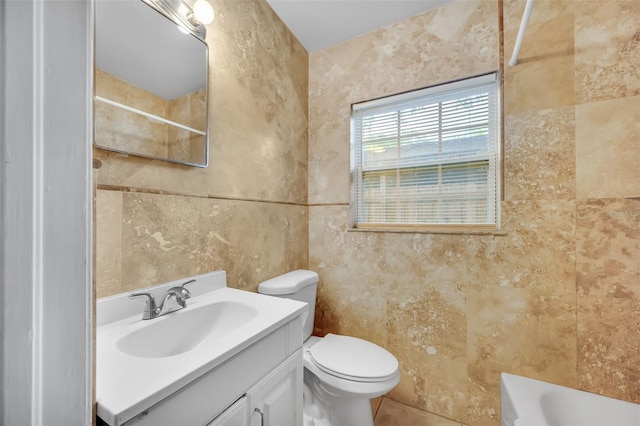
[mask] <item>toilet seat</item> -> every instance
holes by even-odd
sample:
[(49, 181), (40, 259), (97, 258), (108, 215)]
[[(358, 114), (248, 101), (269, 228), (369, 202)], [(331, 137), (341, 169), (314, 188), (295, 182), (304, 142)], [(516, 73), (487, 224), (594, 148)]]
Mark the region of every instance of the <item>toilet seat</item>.
[(328, 334), (308, 349), (312, 363), (322, 371), (330, 375), (344, 379), (360, 382), (379, 382), (389, 380), (398, 374), (398, 361), (392, 354), (379, 346), (367, 341), (354, 337)]

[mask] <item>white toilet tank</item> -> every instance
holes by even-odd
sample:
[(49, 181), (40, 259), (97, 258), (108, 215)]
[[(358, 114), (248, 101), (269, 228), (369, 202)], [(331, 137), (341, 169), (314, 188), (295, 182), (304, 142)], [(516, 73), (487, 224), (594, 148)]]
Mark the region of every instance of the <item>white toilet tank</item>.
[(306, 340), (312, 334), (314, 325), (316, 295), (319, 278), (317, 273), (309, 270), (295, 270), (265, 281), (259, 284), (258, 289), (258, 293), (296, 300), (308, 303), (307, 313), (303, 315), (303, 340)]

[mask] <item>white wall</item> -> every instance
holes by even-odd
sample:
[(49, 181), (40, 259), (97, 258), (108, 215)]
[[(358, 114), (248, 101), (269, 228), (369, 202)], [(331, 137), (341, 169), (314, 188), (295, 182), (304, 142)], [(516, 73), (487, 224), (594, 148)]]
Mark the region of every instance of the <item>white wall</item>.
[[(0, 2), (0, 23), (2, 23), (2, 27), (0, 27), (0, 99), (2, 103), (0, 107), (2, 112), (0, 115), (0, 129), (5, 129), (4, 113), (6, 104), (5, 99), (5, 58), (6, 45), (5, 44), (5, 15), (4, 11), (6, 2)], [(4, 139), (4, 131), (0, 137), (0, 235), (0, 239), (5, 235), (4, 226), (4, 211), (3, 207), (5, 204), (3, 181), (4, 183), (4, 148), (5, 144)], [(4, 302), (5, 298), (4, 293), (4, 254), (4, 242), (0, 246), (0, 309), (4, 313)], [(0, 420), (5, 420), (4, 414), (5, 412), (4, 406), (5, 394), (4, 369), (4, 361), (0, 365), (0, 396)], [(3, 315), (0, 319), (0, 360), (4, 360), (4, 330), (5, 319)]]
[(79, 425), (91, 423), (92, 396), (91, 279), (91, 172), (90, 164), (92, 128), (92, 76), (93, 72), (92, 15), (93, 5), (90, 0), (24, 0), (0, 2), (0, 25), (3, 43), (0, 87), (2, 91), (0, 145), (0, 227), (2, 242), (0, 246), (2, 345), (0, 423), (10, 425)]

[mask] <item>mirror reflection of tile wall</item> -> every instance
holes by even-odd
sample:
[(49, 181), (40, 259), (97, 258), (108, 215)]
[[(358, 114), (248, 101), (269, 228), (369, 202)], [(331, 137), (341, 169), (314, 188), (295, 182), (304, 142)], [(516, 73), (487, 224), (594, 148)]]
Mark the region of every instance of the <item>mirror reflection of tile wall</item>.
[[(173, 161), (192, 163), (202, 163), (206, 157), (206, 137), (105, 103), (95, 102), (95, 144), (122, 152), (129, 152), (151, 157), (166, 158)], [(167, 100), (150, 92), (135, 86), (97, 68), (95, 76), (95, 95), (197, 129), (206, 129), (206, 89), (202, 89), (173, 100)]]

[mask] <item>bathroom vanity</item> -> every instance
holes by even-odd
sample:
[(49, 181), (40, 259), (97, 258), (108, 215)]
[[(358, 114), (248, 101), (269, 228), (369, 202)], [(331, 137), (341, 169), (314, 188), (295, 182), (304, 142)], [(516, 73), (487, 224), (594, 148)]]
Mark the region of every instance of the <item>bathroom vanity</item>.
[(187, 307), (155, 319), (141, 320), (146, 301), (139, 299), (129, 299), (128, 293), (100, 299), (97, 304), (97, 363), (96, 392), (98, 424), (119, 425), (213, 425), (217, 426), (264, 425), (282, 426), (302, 424), (302, 317), (306, 304), (292, 300), (276, 298), (226, 287), (226, 275), (223, 270), (145, 289), (158, 299), (166, 290), (190, 279), (197, 279), (189, 287), (192, 297), (187, 300)]

